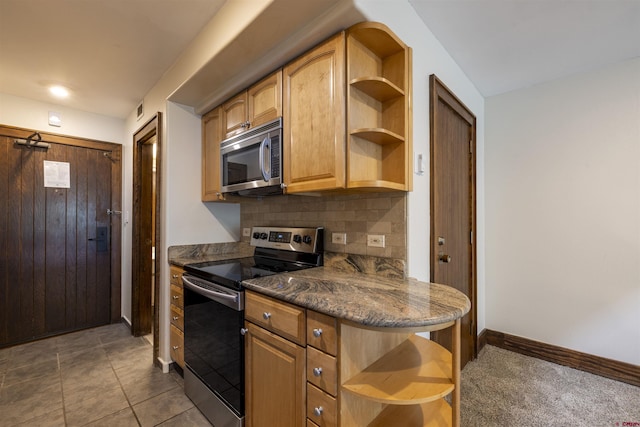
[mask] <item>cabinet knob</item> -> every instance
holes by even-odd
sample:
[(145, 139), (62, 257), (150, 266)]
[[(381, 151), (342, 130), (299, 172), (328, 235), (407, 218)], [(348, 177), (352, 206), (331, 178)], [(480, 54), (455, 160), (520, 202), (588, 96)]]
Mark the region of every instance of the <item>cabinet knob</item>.
[(175, 345), (177, 346), (173, 346), (172, 348), (174, 351), (179, 349), (181, 347), (179, 346)]
[(243, 335), (243, 336), (247, 334), (249, 330), (247, 329), (249, 328), (241, 328), (240, 331), (241, 335)]
[(323, 407), (321, 406), (314, 408), (314, 414), (317, 416), (321, 416), (323, 412)]
[(175, 321), (179, 319), (179, 317), (178, 316), (174, 316), (171, 318)]
[(322, 335), (323, 331), (321, 328), (315, 328), (314, 327), (313, 332), (314, 337), (318, 338)]
[(263, 315), (263, 319), (265, 320), (269, 320), (271, 317), (271, 313), (269, 312), (264, 312)]
[(172, 299), (173, 298), (175, 300), (179, 299), (181, 297), (178, 295), (173, 295)]
[(317, 367), (313, 368), (313, 375), (317, 377), (319, 377), (321, 376), (323, 371), (322, 367)]
[(172, 277), (174, 278), (178, 278), (179, 277), (178, 274), (173, 274)]

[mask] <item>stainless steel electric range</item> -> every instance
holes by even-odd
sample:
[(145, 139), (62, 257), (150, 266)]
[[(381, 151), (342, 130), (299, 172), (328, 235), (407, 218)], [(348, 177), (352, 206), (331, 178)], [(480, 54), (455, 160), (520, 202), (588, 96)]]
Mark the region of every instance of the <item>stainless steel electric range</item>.
[(185, 393), (215, 427), (238, 427), (244, 425), (244, 345), (242, 331), (244, 319), (244, 301), (243, 280), (323, 265), (323, 228), (253, 227), (251, 235), (251, 245), (255, 247), (253, 257), (189, 264), (185, 265), (183, 278), (184, 288), (184, 321)]

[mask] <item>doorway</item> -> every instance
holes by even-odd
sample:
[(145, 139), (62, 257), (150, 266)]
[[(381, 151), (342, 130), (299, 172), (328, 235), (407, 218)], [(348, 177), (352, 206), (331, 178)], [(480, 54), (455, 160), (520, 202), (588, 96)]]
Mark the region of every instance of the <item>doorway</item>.
[(0, 126), (0, 347), (120, 321), (121, 311), (121, 145), (4, 126)]
[[(476, 117), (435, 75), (430, 75), (431, 202), (431, 238), (430, 281), (449, 285), (463, 292), (471, 302), (471, 310), (461, 320), (461, 369), (469, 361), (477, 357), (476, 263), (476, 204), (475, 173)], [(432, 332), (432, 339), (451, 350), (451, 335), (446, 331)]]
[(133, 173), (132, 264), (132, 332), (134, 336), (141, 336), (153, 333), (154, 361), (157, 360), (158, 347), (159, 277), (159, 258), (156, 254), (156, 248), (160, 247), (160, 194), (161, 172), (161, 113), (159, 113), (134, 134)]

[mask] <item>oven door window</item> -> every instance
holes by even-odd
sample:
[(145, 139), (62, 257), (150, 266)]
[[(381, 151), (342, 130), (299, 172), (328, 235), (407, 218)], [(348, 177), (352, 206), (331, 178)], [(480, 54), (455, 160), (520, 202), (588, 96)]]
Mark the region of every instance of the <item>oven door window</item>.
[(185, 362), (188, 368), (213, 392), (227, 404), (230, 408), (240, 416), (244, 415), (244, 350), (243, 341), (240, 331), (243, 325), (243, 312), (225, 306), (186, 288), (184, 292), (185, 300), (185, 328), (184, 332)]

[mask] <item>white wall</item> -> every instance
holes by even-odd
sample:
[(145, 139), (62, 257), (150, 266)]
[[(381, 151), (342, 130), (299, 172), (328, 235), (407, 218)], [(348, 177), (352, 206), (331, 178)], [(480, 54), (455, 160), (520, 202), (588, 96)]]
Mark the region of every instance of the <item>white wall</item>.
[(422, 153), (425, 159), (426, 169), (423, 176), (414, 175), (414, 191), (408, 195), (408, 265), (409, 275), (420, 280), (428, 281), (430, 277), (430, 243), (429, 123), (429, 75), (436, 74), (477, 117), (477, 222), (478, 290), (477, 312), (478, 316), (478, 331), (483, 330), (485, 323), (484, 294), (484, 126), (485, 119), (484, 99), (466, 76), (422, 21), (408, 2), (380, 0), (361, 0), (356, 2), (357, 7), (366, 15), (368, 20), (384, 23), (413, 50), (413, 141), (414, 153)]
[(575, 76), (490, 98), (486, 102), (486, 327), (492, 329), (628, 363), (640, 364), (640, 58), (594, 72)]
[[(29, 129), (61, 135), (77, 137), (121, 144), (123, 143), (124, 131), (125, 124), (124, 120), (73, 109), (51, 103), (46, 103), (16, 96), (0, 93), (0, 124)], [(62, 126), (58, 127), (48, 125), (48, 115), (50, 111), (60, 113), (62, 120)]]

